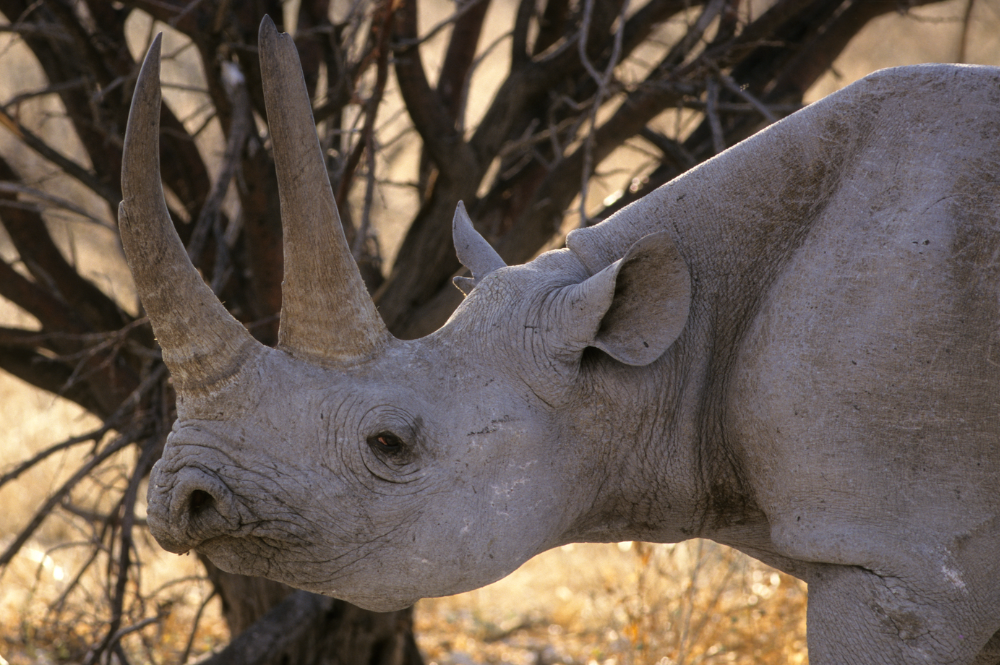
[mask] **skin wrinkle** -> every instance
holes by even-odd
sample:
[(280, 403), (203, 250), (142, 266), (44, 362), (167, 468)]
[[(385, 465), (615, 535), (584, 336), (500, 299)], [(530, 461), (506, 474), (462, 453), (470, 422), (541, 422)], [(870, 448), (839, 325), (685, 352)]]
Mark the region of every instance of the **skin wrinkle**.
[[(309, 486), (298, 482), (296, 475), (281, 474), (282, 464), (277, 460), (271, 457), (256, 460), (258, 468), (265, 466), (274, 472), (275, 476), (258, 475), (248, 476), (245, 470), (236, 459), (229, 455), (224, 455), (229, 461), (228, 465), (210, 467), (197, 462), (188, 462), (188, 467), (199, 468), (219, 479), (233, 497), (237, 498), (237, 504), (244, 508), (239, 511), (241, 527), (238, 531), (260, 537), (262, 531), (272, 536), (276, 533), (284, 533), (283, 541), (291, 542), (297, 537), (301, 538), (302, 529), (301, 525), (302, 517), (294, 507), (296, 500), (288, 498), (288, 482), (298, 486), (304, 493), (308, 493)], [(254, 521), (247, 520), (247, 514), (259, 514), (259, 510), (246, 502), (246, 497), (265, 496), (269, 498), (267, 518)], [(275, 510), (276, 505), (282, 505), (287, 509), (284, 513), (294, 518), (286, 521), (294, 528), (284, 529), (276, 528), (284, 521), (281, 517), (281, 513)], [(266, 524), (273, 528), (262, 529), (261, 524)], [(218, 453), (218, 447), (210, 447), (212, 451)], [(238, 484), (234, 484), (236, 478), (240, 478)]]
[[(308, 576), (300, 576), (298, 566), (308, 566), (309, 562), (318, 563), (336, 563), (336, 574), (325, 578), (319, 577), (312, 581), (317, 583), (332, 582), (342, 579), (350, 572), (352, 567), (366, 558), (368, 549), (376, 548), (380, 540), (384, 542), (391, 542), (391, 537), (403, 527), (400, 525), (376, 537), (370, 542), (359, 543), (355, 546), (331, 558), (314, 560), (304, 559), (293, 559), (286, 561), (286, 567), (295, 571), (296, 581), (300, 583), (309, 583)], [(350, 559), (351, 555), (357, 555)]]

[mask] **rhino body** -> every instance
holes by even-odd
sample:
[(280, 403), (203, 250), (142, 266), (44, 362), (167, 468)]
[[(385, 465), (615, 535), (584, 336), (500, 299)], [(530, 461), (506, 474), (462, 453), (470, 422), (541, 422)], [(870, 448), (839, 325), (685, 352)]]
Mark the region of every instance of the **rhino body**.
[(261, 31), (261, 58), (285, 224), (285, 296), (278, 349), (264, 348), (228, 315), (188, 262), (162, 202), (157, 161), (158, 42), (143, 65), (129, 122), (120, 219), (125, 252), (178, 390), (178, 420), (150, 481), (147, 513), (153, 534), (168, 551), (200, 550), (225, 570), (271, 578), (381, 611), (403, 607), (420, 598), (460, 592), (495, 581), (541, 551), (570, 542), (677, 541), (701, 536), (732, 546), (809, 582), (809, 656), (812, 663), (1000, 663), (1000, 69), (926, 65), (879, 72), (778, 123), (645, 197), (597, 226), (571, 232), (566, 248), (507, 268), (458, 210), (455, 222), (456, 249), (473, 274), (459, 283), (468, 296), (443, 329), (416, 341), (399, 341), (388, 335), (362, 285), (343, 239), (293, 45), (266, 21)]

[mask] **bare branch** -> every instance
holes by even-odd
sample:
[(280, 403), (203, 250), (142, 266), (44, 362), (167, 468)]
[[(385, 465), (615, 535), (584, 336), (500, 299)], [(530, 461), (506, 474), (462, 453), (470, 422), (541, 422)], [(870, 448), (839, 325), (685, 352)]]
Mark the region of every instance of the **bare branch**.
[(363, 152), (369, 151), (369, 176), (373, 178), (373, 157), (375, 124), (388, 78), (388, 68), (390, 52), (390, 42), (391, 28), (395, 12), (391, 3), (387, 3), (383, 5), (379, 28), (375, 34), (376, 78), (372, 92), (365, 104), (365, 119), (360, 138), (346, 161), (338, 189), (338, 205), (346, 208), (346, 199), (357, 167)]
[(203, 601), (200, 603), (193, 619), (187, 642), (181, 656), (178, 661), (182, 663), (187, 663), (191, 652), (200, 622), (203, 614), (210, 601), (218, 595), (218, 591), (214, 589), (211, 593), (205, 597)]
[(100, 427), (85, 434), (72, 437), (44, 449), (28, 459), (23, 461), (10, 471), (0, 476), (0, 488), (9, 482), (16, 480), (20, 475), (29, 470), (52, 455), (80, 444), (90, 442), (97, 442), (111, 429), (105, 424)]
[(511, 58), (511, 67), (512, 71), (520, 70), (530, 62), (530, 54), (527, 46), (529, 26), (535, 7), (535, 0), (520, 0), (515, 17), (514, 27), (512, 33)]
[(125, 431), (109, 443), (76, 471), (71, 478), (64, 483), (53, 493), (49, 497), (15, 539), (0, 555), (0, 568), (5, 567), (53, 510), (73, 488), (99, 465), (111, 456), (137, 440), (142, 426), (137, 426)]
[(706, 80), (706, 114), (710, 124), (714, 149), (717, 155), (725, 150), (725, 144), (721, 122), (717, 110), (719, 91), (719, 82), (713, 77)]
[(108, 202), (111, 207), (116, 209), (121, 200), (120, 192), (109, 187), (102, 183), (97, 176), (72, 160), (64, 156), (18, 122), (4, 110), (0, 110), (0, 123), (26, 145), (59, 168), (89, 188)]
[(563, 33), (567, 19), (570, 13), (570, 0), (548, 0), (545, 4), (545, 9), (539, 20), (539, 30), (532, 51), (534, 55), (540, 54), (556, 43)]
[[(753, 95), (747, 90), (740, 86), (730, 77), (717, 70), (714, 78), (718, 80), (722, 85), (735, 94), (745, 100), (766, 119), (769, 123), (773, 123), (778, 120), (777, 116), (762, 102)], [(715, 106), (717, 112), (720, 109), (717, 98)]]
[(971, 22), (971, 18), (975, 0), (968, 0), (963, 14), (961, 31), (958, 40), (958, 46), (956, 58), (956, 63), (965, 63), (967, 59), (968, 36)]
[(40, 200), (50, 204), (55, 208), (65, 210), (79, 216), (88, 221), (110, 230), (116, 230), (114, 226), (107, 221), (93, 216), (84, 209), (70, 201), (38, 189), (14, 182), (0, 181), (0, 193), (20, 193)]
[(86, 81), (81, 77), (47, 86), (41, 89), (28, 92), (20, 93), (1, 105), (0, 108), (7, 110), (12, 107), (16, 107), (23, 102), (35, 98), (59, 93), (67, 90), (85, 87)]
[(46, 329), (64, 331), (80, 334), (90, 331), (67, 309), (66, 304), (35, 283), (24, 277), (5, 262), (0, 259), (0, 295), (6, 298), (38, 319)]
[[(485, 13), (485, 7), (488, 7), (490, 0), (467, 0), (454, 12), (449, 16), (439, 22), (423, 35), (414, 39), (398, 41), (397, 47), (405, 47), (418, 46), (430, 40), (451, 24), (456, 23), (467, 14), (474, 10)], [(456, 32), (459, 30), (456, 26)]]
[[(431, 157), (441, 172), (448, 175), (452, 180), (459, 181), (479, 173), (481, 169), (468, 145), (456, 130), (448, 112), (444, 109), (438, 96), (429, 86), (419, 52), (415, 46), (395, 50), (395, 70), (398, 84), (408, 111)], [(396, 39), (403, 40), (414, 37), (416, 28), (416, 7), (414, 2), (404, 2), (395, 13)]]
[(91, 665), (98, 660), (106, 650), (116, 650), (120, 639), (131, 630), (119, 630), (122, 622), (124, 600), (129, 577), (128, 571), (131, 565), (131, 556), (134, 545), (132, 535), (135, 518), (135, 505), (138, 495), (139, 484), (143, 481), (161, 452), (166, 433), (164, 432), (147, 439), (144, 443), (142, 452), (130, 477), (128, 486), (122, 498), (121, 507), (122, 515), (119, 542), (118, 574), (111, 605), (112, 617), (108, 626), (106, 638), (101, 642), (93, 647), (84, 660), (84, 665)]
[[(243, 74), (236, 63), (228, 62), (222, 64), (227, 81), (233, 106), (232, 120), (225, 150), (222, 160), (222, 167), (208, 197), (202, 206), (187, 248), (193, 263), (198, 264), (209, 232), (215, 229), (219, 217), (220, 209), (231, 182), (236, 172), (242, 150), (249, 136), (252, 122), (250, 103)], [(212, 287), (218, 293), (222, 286), (216, 280), (224, 271), (224, 267), (216, 261)], [(217, 238), (217, 248), (223, 250), (226, 244)]]
[(615, 32), (611, 56), (603, 72), (598, 72), (589, 59), (587, 53), (586, 38), (589, 33), (594, 0), (585, 0), (584, 15), (579, 35), (578, 50), (581, 61), (597, 85), (588, 120), (589, 130), (584, 140), (584, 152), (579, 201), (579, 227), (585, 227), (588, 223), (586, 204), (590, 178), (593, 166), (593, 146), (597, 115), (605, 98), (608, 94), (608, 89), (620, 56), (625, 25), (625, 17), (629, 4), (628, 0), (623, 1), (618, 20), (618, 26)]
[(476, 50), (486, 13), (489, 8), (489, 0), (469, 0), (462, 8), (447, 48), (444, 61), (440, 71), (436, 88), (444, 106), (451, 112), (451, 117), (459, 129), (464, 128), (464, 111), (469, 73), (476, 58)]

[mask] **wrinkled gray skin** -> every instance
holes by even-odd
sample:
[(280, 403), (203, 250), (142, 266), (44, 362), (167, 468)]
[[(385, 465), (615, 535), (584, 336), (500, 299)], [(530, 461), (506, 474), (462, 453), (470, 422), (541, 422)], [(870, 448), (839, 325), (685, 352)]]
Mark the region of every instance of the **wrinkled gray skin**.
[(346, 251), (291, 40), (264, 21), (260, 48), (285, 221), (285, 296), (278, 349), (264, 348), (227, 314), (190, 265), (165, 213), (157, 167), (158, 42), (139, 76), (127, 141), (121, 226), (127, 257), (179, 392), (178, 421), (150, 480), (148, 514), (152, 534), (171, 552), (198, 549), (224, 570), (271, 578), (382, 611), (403, 607), (420, 598), (462, 592), (499, 579), (539, 552), (569, 542), (639, 540), (671, 543), (700, 535), (735, 547), (809, 582), (809, 644), (812, 663), (985, 663), (1000, 659), (1000, 303), (1000, 70), (925, 65), (879, 72), (767, 129), (592, 228), (571, 233), (565, 250), (549, 252), (526, 265), (506, 267), (458, 211), (454, 224), (458, 254), (474, 275), (458, 284), (469, 295), (444, 328), (418, 341), (396, 341), (385, 330)]

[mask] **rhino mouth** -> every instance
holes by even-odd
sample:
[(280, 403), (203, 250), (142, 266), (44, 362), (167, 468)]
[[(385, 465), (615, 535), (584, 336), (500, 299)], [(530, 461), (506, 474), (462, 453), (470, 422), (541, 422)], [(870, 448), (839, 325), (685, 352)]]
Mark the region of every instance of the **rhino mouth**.
[(370, 611), (381, 612), (395, 611), (411, 606), (422, 597), (413, 587), (384, 574), (370, 575), (363, 564), (359, 569), (354, 565), (365, 557), (340, 565), (334, 560), (301, 558), (289, 553), (288, 548), (275, 545), (269, 538), (220, 536), (202, 542), (197, 549), (217, 567), (230, 573), (271, 579), (299, 589), (343, 600)]

